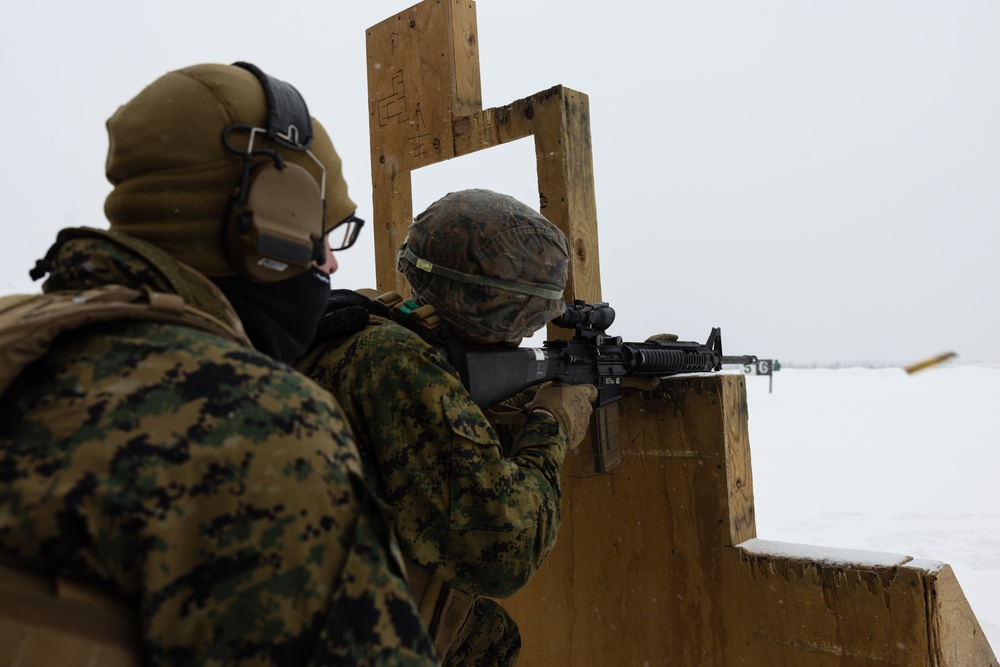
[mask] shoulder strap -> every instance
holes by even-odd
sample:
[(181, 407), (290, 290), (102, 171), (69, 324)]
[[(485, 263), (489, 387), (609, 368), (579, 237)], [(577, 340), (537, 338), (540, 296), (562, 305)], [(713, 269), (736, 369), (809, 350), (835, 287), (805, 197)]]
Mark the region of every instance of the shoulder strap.
[(0, 298), (0, 395), (4, 392), (25, 367), (45, 354), (59, 334), (94, 323), (123, 319), (156, 321), (185, 326), (206, 331), (248, 347), (252, 346), (246, 335), (213, 316), (187, 305), (179, 295), (138, 290), (115, 285), (78, 292), (59, 292), (36, 295), (14, 295)]
[[(4, 602), (0, 607), (0, 636), (4, 636), (12, 655), (17, 656), (12, 664), (27, 667), (67, 663), (67, 649), (81, 655), (80, 661), (73, 660), (72, 664), (101, 664), (129, 667), (141, 665), (137, 611), (134, 604), (103, 586), (75, 581), (59, 576), (39, 574), (0, 561), (0, 597)], [(92, 662), (86, 663), (85, 657), (89, 657)]]
[(410, 300), (405, 300), (395, 291), (382, 293), (372, 289), (360, 289), (356, 292), (387, 308), (392, 319), (403, 326), (412, 330), (427, 340), (433, 342), (437, 341), (441, 321), (432, 305), (422, 305)]

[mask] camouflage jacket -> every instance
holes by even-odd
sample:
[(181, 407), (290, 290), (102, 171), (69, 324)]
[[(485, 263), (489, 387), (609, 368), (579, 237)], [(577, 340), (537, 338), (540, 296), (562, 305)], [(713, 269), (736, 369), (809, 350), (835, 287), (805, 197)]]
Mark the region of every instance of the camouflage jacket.
[(505, 458), (496, 432), (465, 390), (457, 373), (437, 350), (415, 333), (389, 320), (337, 341), (320, 343), (325, 348), (305, 357), (318, 360), (303, 371), (336, 396), (356, 436), (366, 479), (397, 512), (396, 530), (403, 550), (408, 557), (466, 593), (505, 598), (520, 589), (531, 577), (555, 543), (559, 524), (560, 472), (568, 441), (553, 417), (541, 414), (530, 415), (512, 443), (513, 457)]
[[(148, 665), (434, 665), (433, 649), (402, 577), (401, 563), (383, 507), (362, 481), (356, 447), (338, 408), (327, 393), (290, 368), (258, 352), (203, 331), (158, 322), (112, 321), (65, 333), (41, 359), (30, 365), (0, 399), (0, 557), (28, 568), (107, 584), (137, 602), (143, 659)], [(104, 234), (64, 234), (45, 291), (86, 289), (112, 283), (173, 293), (185, 270), (154, 252), (140, 255)], [(206, 310), (225, 310), (203, 283), (194, 290)]]

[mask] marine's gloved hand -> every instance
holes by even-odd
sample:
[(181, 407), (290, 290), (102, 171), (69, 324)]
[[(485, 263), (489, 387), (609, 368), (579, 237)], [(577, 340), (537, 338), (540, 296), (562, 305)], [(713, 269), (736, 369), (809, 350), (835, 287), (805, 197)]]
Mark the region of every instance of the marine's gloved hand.
[(363, 330), (369, 321), (369, 313), (364, 307), (351, 305), (337, 308), (328, 308), (317, 324), (315, 342), (321, 341), (334, 340), (348, 336)]
[(524, 407), (528, 413), (538, 409), (546, 410), (554, 416), (563, 430), (567, 433), (570, 448), (576, 450), (585, 437), (593, 408), (592, 404), (598, 397), (597, 389), (592, 384), (572, 385), (548, 381), (540, 386), (533, 400)]
[(646, 340), (646, 342), (651, 342), (659, 340), (672, 341), (678, 341), (678, 335), (670, 333), (660, 333), (649, 336)]
[(381, 317), (390, 318), (390, 312), (382, 305), (354, 291), (345, 289), (336, 289), (329, 293), (324, 313), (318, 323), (315, 340), (320, 341), (333, 340), (345, 337), (363, 330), (369, 322), (369, 316), (373, 314)]

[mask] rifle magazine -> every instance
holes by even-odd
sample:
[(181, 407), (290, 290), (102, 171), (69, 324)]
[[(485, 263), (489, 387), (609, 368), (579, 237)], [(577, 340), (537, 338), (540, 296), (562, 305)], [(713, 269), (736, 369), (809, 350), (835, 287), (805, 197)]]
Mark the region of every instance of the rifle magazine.
[(620, 445), (618, 403), (613, 403), (608, 405), (594, 409), (591, 424), (591, 437), (595, 471), (599, 473), (609, 472), (622, 462), (622, 455)]

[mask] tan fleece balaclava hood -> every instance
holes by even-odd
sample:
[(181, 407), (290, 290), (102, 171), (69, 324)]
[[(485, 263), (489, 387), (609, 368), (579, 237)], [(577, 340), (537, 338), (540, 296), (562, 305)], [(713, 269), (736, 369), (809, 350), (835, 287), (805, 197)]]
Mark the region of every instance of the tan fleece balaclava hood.
[[(173, 71), (159, 78), (120, 108), (107, 122), (110, 145), (106, 165), (106, 177), (115, 187), (106, 199), (105, 210), (111, 229), (150, 242), (211, 278), (237, 275), (223, 242), (226, 207), (241, 178), (242, 157), (227, 150), (222, 142), (223, 129), (234, 123), (266, 128), (267, 106), (263, 87), (251, 72), (232, 65), (204, 64)], [(327, 231), (354, 212), (356, 205), (349, 199), (340, 159), (322, 125), (314, 119), (312, 153), (325, 167), (326, 208), (324, 227)], [(306, 153), (288, 150), (264, 139), (258, 146), (278, 151), (286, 161), (304, 167), (320, 182), (321, 170)]]

